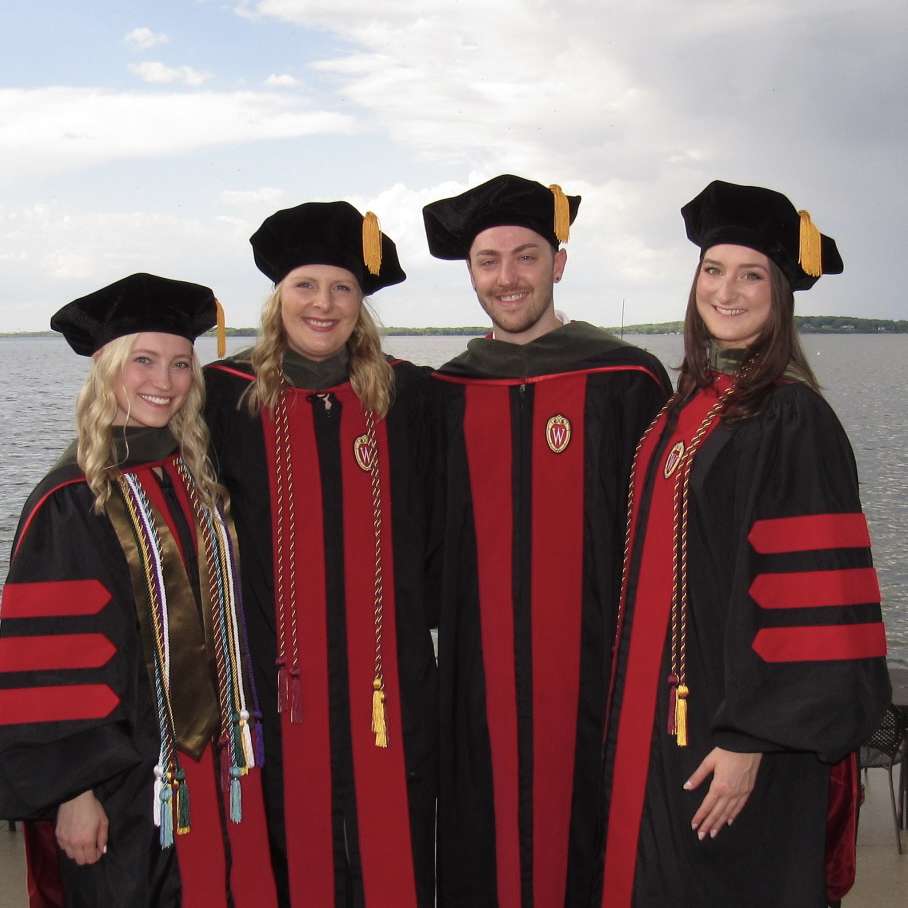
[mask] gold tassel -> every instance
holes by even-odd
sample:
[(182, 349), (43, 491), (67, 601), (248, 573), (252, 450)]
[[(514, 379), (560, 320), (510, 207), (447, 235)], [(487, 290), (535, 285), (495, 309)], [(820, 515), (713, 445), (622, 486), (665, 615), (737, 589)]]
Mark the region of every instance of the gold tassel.
[(688, 686), (680, 683), (677, 689), (676, 714), (676, 739), (678, 747), (685, 747), (688, 745), (687, 724), (687, 706)]
[(363, 219), (362, 232), (363, 257), (364, 263), (371, 274), (378, 275), (380, 271), (382, 256), (381, 232), (377, 216), (369, 210)]
[(567, 242), (569, 238), (570, 228), (570, 208), (568, 199), (559, 185), (553, 184), (548, 186), (554, 197), (554, 232), (557, 240), (561, 243)]
[(375, 743), (377, 747), (387, 748), (388, 744), (384, 702), (385, 698), (383, 687), (383, 681), (380, 677), (376, 677), (373, 682), (372, 721), (372, 730), (375, 735)]
[(223, 307), (219, 300), (216, 297), (217, 329), (217, 356), (219, 359), (224, 357), (226, 352), (225, 315)]
[(818, 277), (823, 274), (822, 265), (822, 240), (820, 232), (813, 223), (809, 213), (805, 210), (799, 211), (800, 218), (799, 263), (804, 272), (809, 276)]

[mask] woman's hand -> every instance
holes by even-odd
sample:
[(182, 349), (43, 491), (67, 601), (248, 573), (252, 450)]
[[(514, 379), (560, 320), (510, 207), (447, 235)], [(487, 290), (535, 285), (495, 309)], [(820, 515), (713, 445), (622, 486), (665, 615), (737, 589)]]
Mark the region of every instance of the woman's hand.
[(711, 773), (713, 777), (707, 794), (693, 818), (692, 826), (702, 841), (707, 835), (714, 838), (725, 825), (731, 825), (746, 803), (754, 787), (762, 753), (736, 753), (716, 747), (706, 757), (684, 785), (685, 790), (695, 790)]
[(73, 860), (80, 865), (96, 863), (107, 850), (108, 820), (105, 809), (90, 790), (60, 805), (57, 812), (56, 837), (59, 847)]

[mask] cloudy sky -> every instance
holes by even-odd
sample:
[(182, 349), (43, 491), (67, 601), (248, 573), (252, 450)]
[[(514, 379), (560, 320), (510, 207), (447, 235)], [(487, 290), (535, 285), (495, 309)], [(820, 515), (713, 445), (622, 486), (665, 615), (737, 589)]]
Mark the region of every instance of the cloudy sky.
[(306, 201), (344, 199), (376, 213), (395, 241), (410, 279), (373, 299), (385, 325), (483, 324), (462, 264), (432, 260), (426, 250), (420, 208), (505, 171), (517, 173), (583, 196), (556, 302), (570, 316), (603, 325), (627, 324), (680, 318), (696, 259), (677, 210), (713, 178), (770, 186), (783, 192), (838, 242), (847, 268), (797, 297), (800, 313), (907, 318), (903, 245), (908, 211), (908, 4), (880, 0), (300, 0), (154, 0), (35, 0), (3, 4), (0, 20), (0, 331), (40, 330), (60, 304), (137, 270), (208, 284), (223, 300), (231, 326), (254, 325), (269, 282), (253, 265), (248, 238), (270, 212)]

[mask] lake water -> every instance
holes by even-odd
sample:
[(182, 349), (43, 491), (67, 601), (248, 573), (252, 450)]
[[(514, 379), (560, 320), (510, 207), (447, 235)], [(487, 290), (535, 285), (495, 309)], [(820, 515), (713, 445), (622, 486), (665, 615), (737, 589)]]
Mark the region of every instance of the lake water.
[[(804, 335), (804, 345), (821, 384), (849, 434), (858, 463), (863, 503), (870, 527), (882, 590), (891, 663), (908, 667), (908, 552), (905, 541), (908, 517), (908, 335)], [(21, 507), (30, 491), (73, 437), (73, 403), (87, 371), (87, 359), (74, 355), (61, 338), (0, 338), (0, 577), (5, 578), (10, 547)], [(393, 336), (385, 339), (385, 348), (391, 355), (436, 367), (461, 351), (468, 339), (460, 337)], [(682, 346), (680, 336), (626, 337), (656, 354), (670, 371), (679, 364)], [(198, 345), (203, 363), (215, 359), (215, 340), (202, 337)], [(251, 338), (229, 339), (228, 354), (250, 345)]]

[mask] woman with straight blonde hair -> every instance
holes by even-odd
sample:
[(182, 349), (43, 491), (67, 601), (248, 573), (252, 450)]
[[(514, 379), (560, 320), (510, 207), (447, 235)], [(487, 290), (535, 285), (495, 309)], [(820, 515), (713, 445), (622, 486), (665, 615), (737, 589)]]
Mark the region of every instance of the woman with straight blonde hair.
[(379, 230), (374, 214), (363, 216), (347, 202), (308, 203), (272, 214), (251, 239), (256, 263), (275, 285), (263, 308), (260, 338), (252, 350), (207, 367), (207, 413), (219, 477), (231, 494), (239, 536), (254, 672), (262, 699), (267, 762), (262, 774), (272, 866), (281, 907), (303, 905), (426, 908), (434, 904), (434, 811), (437, 772), (435, 659), (429, 628), (435, 625), (434, 587), (426, 577), (434, 543), (429, 531), (433, 493), (427, 370), (385, 356), (364, 296), (405, 279), (393, 242)]
[[(200, 412), (205, 390), (192, 340), (216, 322), (216, 301), (208, 287), (137, 273), (64, 306), (51, 320), (77, 353), (93, 358), (77, 407), (77, 439), (28, 499), (17, 534), (0, 614), (0, 816), (27, 819), (32, 907), (64, 904), (69, 908), (200, 908), (250, 905), (259, 885), (232, 873), (226, 818), (241, 820), (240, 780), (262, 757), (253, 743), (255, 700), (251, 690), (237, 590), (236, 547), (225, 494), (207, 458), (208, 434)], [(228, 835), (245, 847), (238, 829)]]

